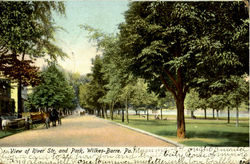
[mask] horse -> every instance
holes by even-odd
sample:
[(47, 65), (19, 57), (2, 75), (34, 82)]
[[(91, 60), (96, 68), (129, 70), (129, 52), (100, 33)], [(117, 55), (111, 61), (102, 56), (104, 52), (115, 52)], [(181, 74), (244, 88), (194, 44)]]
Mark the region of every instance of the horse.
[(42, 122), (44, 122), (44, 126), (45, 125), (47, 129), (50, 128), (50, 113), (48, 112), (45, 113), (45, 112), (41, 114), (42, 116)]
[(2, 125), (1, 125), (3, 130), (7, 130), (9, 125), (10, 121), (9, 119), (3, 119), (2, 121)]
[(56, 121), (60, 122), (59, 121), (59, 114), (56, 109), (53, 109), (50, 113), (49, 118), (52, 123), (53, 126), (56, 126)]
[[(54, 108), (52, 111), (46, 112), (41, 112), (40, 114), (36, 115), (37, 119), (36, 119), (37, 121), (39, 117), (40, 122), (43, 122), (44, 124), (44, 125), (47, 129), (50, 128), (50, 122), (52, 122), (52, 126), (56, 126), (56, 121), (58, 121), (58, 124), (61, 124), (61, 120), (58, 113)], [(34, 116), (33, 116), (30, 118), (34, 118)]]

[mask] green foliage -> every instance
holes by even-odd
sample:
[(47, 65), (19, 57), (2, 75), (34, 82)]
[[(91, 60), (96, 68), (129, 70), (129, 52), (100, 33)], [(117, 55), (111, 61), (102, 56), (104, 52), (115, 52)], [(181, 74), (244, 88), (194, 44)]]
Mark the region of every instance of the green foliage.
[[(96, 43), (97, 49), (102, 53), (102, 57), (97, 57), (93, 60), (92, 77), (91, 81), (86, 85), (81, 86), (81, 90), (80, 97), (85, 100), (82, 104), (89, 107), (94, 107), (90, 104), (96, 105), (96, 109), (100, 108), (101, 104), (100, 103), (107, 104), (110, 108), (112, 112), (114, 107), (128, 106), (129, 104), (136, 108), (141, 106), (148, 107), (157, 104), (156, 96), (147, 92), (148, 87), (145, 84), (142, 79), (136, 80), (138, 79), (134, 78), (130, 72), (127, 72), (128, 60), (122, 57), (120, 53), (121, 53), (118, 36), (110, 34), (110, 35), (101, 32), (86, 25), (81, 27), (90, 32), (89, 38)], [(89, 97), (85, 96), (88, 92)], [(92, 100), (97, 100), (95, 101), (90, 101), (92, 96)]]
[[(127, 60), (131, 61), (129, 67), (133, 73), (146, 79), (152, 84), (160, 86), (160, 75), (162, 74), (167, 82), (168, 86), (174, 90), (178, 89), (175, 80), (177, 81), (177, 72), (180, 71), (184, 86), (191, 87), (198, 86), (204, 89), (203, 85), (209, 85), (229, 75), (240, 75), (248, 71), (248, 27), (249, 22), (244, 20), (248, 19), (248, 16), (244, 9), (244, 4), (236, 2), (201, 2), (197, 3), (189, 2), (134, 2), (130, 4), (130, 8), (125, 14), (126, 22), (120, 25), (122, 54)], [(202, 83), (199, 78), (206, 78)]]
[(191, 110), (195, 110), (199, 108), (200, 107), (199, 105), (200, 101), (198, 93), (197, 93), (192, 90), (187, 95), (187, 96), (185, 100), (185, 105), (186, 109)]
[[(37, 69), (33, 68), (29, 64), (33, 62), (35, 58), (43, 57), (48, 54), (50, 58), (54, 60), (59, 56), (63, 57), (67, 55), (58, 47), (53, 43), (54, 39), (54, 33), (57, 28), (55, 27), (54, 22), (52, 18), (52, 12), (54, 11), (64, 15), (64, 4), (61, 2), (20, 2), (9, 2), (1, 1), (0, 4), (0, 47), (0, 70), (2, 71), (13, 80), (19, 79), (20, 77), (13, 76), (13, 71), (8, 71), (12, 69), (21, 71), (25, 72), (28, 66), (33, 69), (29, 71), (37, 72)], [(26, 73), (28, 77), (24, 78), (32, 78), (32, 76)], [(27, 56), (31, 60), (26, 60)], [(18, 68), (14, 67), (18, 65)]]
[(233, 87), (231, 92), (229, 92), (227, 96), (230, 102), (229, 102), (231, 107), (240, 107), (238, 106), (242, 103), (248, 104), (249, 106), (249, 79), (248, 81), (247, 76), (238, 77), (236, 76), (231, 76), (231, 78), (229, 80), (232, 85), (233, 82), (234, 87)]
[(46, 109), (51, 108), (63, 108), (72, 109), (77, 105), (73, 103), (75, 96), (73, 88), (69, 85), (69, 83), (66, 79), (64, 74), (54, 63), (50, 63), (49, 67), (45, 68), (41, 74), (41, 83), (36, 87), (35, 87), (33, 92), (28, 98), (28, 106), (32, 106), (38, 108)]
[(52, 17), (52, 11), (55, 11), (61, 14), (64, 14), (64, 4), (61, 2), (5, 2), (1, 1), (0, 4), (1, 13), (0, 16), (1, 23), (0, 28), (1, 32), (0, 35), (0, 47), (2, 51), (1, 56), (6, 54), (7, 50), (13, 53), (20, 54), (24, 53), (32, 57), (39, 57), (44, 56), (45, 53), (50, 55), (55, 60), (57, 55), (62, 56), (66, 55), (56, 46), (52, 42), (54, 39), (54, 32), (56, 29)]
[(88, 75), (88, 79), (86, 82), (86, 83), (80, 85), (79, 90), (79, 101), (81, 106), (87, 109), (100, 111), (103, 107), (104, 102), (104, 98), (103, 98), (107, 91), (106, 90), (105, 86), (107, 83), (106, 79), (104, 77), (104, 73), (102, 72), (103, 66), (103, 61), (101, 57), (100, 56), (96, 56), (95, 59), (92, 59), (92, 65), (93, 65), (91, 69), (92, 73)]
[(158, 100), (157, 107), (160, 108), (166, 108), (170, 109), (174, 107), (175, 108), (176, 108), (175, 104), (175, 100), (171, 93), (170, 92), (166, 92), (164, 97), (160, 97), (160, 95), (158, 95)]
[(120, 25), (120, 43), (121, 55), (129, 61), (128, 69), (136, 76), (146, 79), (151, 89), (158, 93), (162, 93), (161, 85), (163, 84), (168, 91), (172, 93), (176, 101), (178, 115), (177, 132), (178, 137), (185, 137), (184, 101), (186, 94), (190, 88), (198, 88), (197, 90), (202, 97), (210, 96), (216, 92), (221, 91), (210, 86), (214, 84), (222, 85), (221, 92), (229, 89), (224, 84), (226, 79), (232, 75), (240, 76), (248, 71), (248, 53), (249, 49), (248, 36), (249, 35), (248, 28), (248, 13), (244, 10), (245, 6), (243, 2), (148, 2), (131, 2), (128, 11), (125, 12), (125, 22)]
[(95, 109), (95, 104), (97, 104), (93, 101), (93, 97), (92, 95), (93, 91), (91, 85), (89, 83), (85, 83), (85, 84), (80, 85), (79, 90), (79, 102), (80, 106), (84, 107), (86, 109), (93, 109), (91, 110)]
[(203, 109), (209, 108), (218, 110), (222, 110), (226, 108), (227, 107), (230, 109), (232, 109), (240, 106), (240, 104), (248, 104), (249, 100), (249, 82), (247, 79), (246, 75), (241, 77), (236, 76), (232, 76), (226, 80), (226, 82), (224, 85), (220, 83), (215, 84), (214, 82), (211, 86), (211, 87), (219, 89), (224, 87), (225, 89), (225, 85), (231, 87), (229, 91), (224, 91), (224, 93), (218, 92), (220, 94), (207, 95), (206, 98), (200, 97), (199, 92), (198, 94), (195, 90), (191, 90), (189, 94), (187, 94), (187, 96), (185, 100), (185, 104), (186, 108), (190, 110)]
[(78, 103), (79, 103), (79, 97), (80, 89), (79, 89), (81, 84), (84, 84), (88, 82), (89, 80), (86, 76), (82, 75), (82, 77), (79, 73), (75, 73), (67, 72), (67, 79), (68, 79), (70, 84), (73, 88), (76, 96), (75, 97), (75, 102)]
[(132, 105), (136, 108), (142, 107), (146, 108), (150, 108), (157, 107), (158, 103), (158, 98), (156, 94), (152, 92), (153, 93), (149, 93), (148, 91), (148, 87), (146, 82), (142, 79), (138, 79), (136, 84), (134, 85), (133, 86), (134, 93), (132, 98), (131, 101)]

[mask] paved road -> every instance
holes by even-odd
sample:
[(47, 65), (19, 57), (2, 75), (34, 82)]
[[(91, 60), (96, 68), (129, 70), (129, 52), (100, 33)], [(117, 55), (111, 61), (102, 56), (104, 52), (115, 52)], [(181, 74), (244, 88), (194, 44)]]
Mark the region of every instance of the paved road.
[(54, 127), (47, 129), (45, 127), (41, 126), (36, 129), (31, 130), (20, 133), (1, 139), (0, 140), (0, 147), (6, 147), (19, 146), (24, 147), (28, 146), (35, 147), (51, 146), (68, 147), (66, 146), (73, 147), (96, 146), (117, 146), (115, 147), (124, 146), (155, 146), (159, 147), (162, 146), (175, 146), (163, 141), (147, 135), (125, 128), (114, 124), (109, 121), (97, 118), (93, 116), (78, 116), (74, 115), (66, 118), (62, 119), (62, 125)]

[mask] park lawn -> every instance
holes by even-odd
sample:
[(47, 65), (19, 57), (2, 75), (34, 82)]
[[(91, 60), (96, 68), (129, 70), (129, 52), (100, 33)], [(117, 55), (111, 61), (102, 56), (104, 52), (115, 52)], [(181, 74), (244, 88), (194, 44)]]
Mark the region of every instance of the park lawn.
[[(22, 128), (9, 129), (5, 131), (6, 130), (0, 130), (0, 139), (4, 138), (5, 137), (6, 137), (19, 133), (26, 131), (27, 129), (24, 128), (26, 127), (20, 127)], [(30, 130), (35, 129), (39, 127), (41, 127), (44, 125), (41, 123), (37, 124), (33, 124), (33, 125)]]
[(13, 135), (17, 133), (19, 133), (25, 131), (25, 130), (24, 126), (23, 128), (14, 129), (10, 129), (5, 131), (6, 130), (0, 130), (0, 139), (8, 136)]
[[(177, 125), (176, 120), (176, 116), (167, 116), (167, 120), (155, 120), (152, 115), (148, 121), (144, 117), (132, 115), (130, 118), (129, 125), (125, 120), (125, 124), (121, 122), (121, 118), (115, 117), (114, 121), (120, 123), (152, 133), (166, 138), (187, 146), (221, 146), (225, 147), (230, 146), (249, 147), (249, 122), (248, 118), (240, 119), (239, 127), (235, 127), (235, 122), (233, 119), (229, 125), (225, 117), (220, 120), (214, 120), (210, 118), (206, 120), (204, 119), (191, 119), (187, 117), (185, 121), (186, 121), (186, 139), (176, 139), (176, 127)], [(162, 117), (166, 119), (166, 116)]]

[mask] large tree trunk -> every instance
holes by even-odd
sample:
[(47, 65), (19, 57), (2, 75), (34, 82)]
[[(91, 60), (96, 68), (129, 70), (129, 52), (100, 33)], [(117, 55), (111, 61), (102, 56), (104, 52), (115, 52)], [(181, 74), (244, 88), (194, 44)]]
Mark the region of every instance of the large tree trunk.
[(184, 98), (179, 98), (176, 100), (177, 112), (177, 137), (180, 138), (185, 138), (185, 124), (184, 109)]
[[(173, 95), (175, 99), (177, 110), (177, 137), (180, 138), (185, 138), (185, 124), (184, 107), (184, 103), (185, 97), (189, 87), (185, 84), (183, 79), (182, 78), (182, 67), (179, 67), (176, 73), (176, 76), (173, 75), (173, 74), (163, 67), (163, 74), (160, 75), (160, 78), (167, 90), (171, 92)], [(167, 82), (164, 77), (164, 75), (168, 77), (171, 80), (175, 87), (171, 87)], [(179, 47), (176, 52), (175, 56), (178, 57), (180, 56)]]
[(215, 118), (214, 109), (213, 110), (213, 120)]
[(21, 118), (22, 116), (23, 108), (22, 93), (22, 83), (21, 76), (18, 81), (18, 118)]
[(230, 109), (228, 107), (228, 125), (230, 122)]
[(126, 109), (126, 119), (127, 123), (129, 123), (129, 119), (128, 106), (128, 98), (126, 97), (125, 107)]
[(207, 119), (206, 108), (204, 108), (204, 113), (205, 119)]

